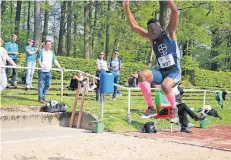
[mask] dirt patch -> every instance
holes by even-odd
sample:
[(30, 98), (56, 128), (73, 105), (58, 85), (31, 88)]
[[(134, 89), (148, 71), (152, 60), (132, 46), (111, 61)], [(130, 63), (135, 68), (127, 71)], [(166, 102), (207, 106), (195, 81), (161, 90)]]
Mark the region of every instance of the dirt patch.
[(218, 126), (213, 126), (206, 129), (196, 128), (191, 128), (192, 133), (190, 134), (183, 133), (178, 131), (175, 131), (171, 134), (169, 129), (167, 129), (162, 132), (160, 131), (156, 134), (150, 134), (135, 132), (130, 133), (126, 133), (124, 134), (132, 135), (140, 137), (159, 138), (162, 139), (169, 141), (180, 143), (190, 144), (199, 146), (203, 146), (209, 148), (214, 148), (223, 150), (227, 150), (231, 151), (231, 125), (216, 125)]

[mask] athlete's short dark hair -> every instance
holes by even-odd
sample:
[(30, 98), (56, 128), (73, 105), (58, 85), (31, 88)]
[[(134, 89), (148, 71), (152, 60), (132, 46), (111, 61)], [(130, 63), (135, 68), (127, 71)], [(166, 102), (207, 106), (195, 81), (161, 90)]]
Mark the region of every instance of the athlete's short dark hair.
[(153, 18), (151, 18), (147, 23), (148, 26), (149, 24), (159, 22), (157, 19)]

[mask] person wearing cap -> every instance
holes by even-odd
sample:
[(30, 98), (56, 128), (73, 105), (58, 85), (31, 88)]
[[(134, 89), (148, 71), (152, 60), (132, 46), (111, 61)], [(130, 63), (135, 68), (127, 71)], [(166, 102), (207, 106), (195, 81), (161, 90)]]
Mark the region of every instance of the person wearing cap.
[(26, 91), (28, 89), (33, 88), (32, 83), (34, 73), (34, 69), (36, 65), (36, 56), (37, 58), (36, 54), (38, 50), (38, 48), (36, 48), (32, 45), (34, 45), (34, 41), (30, 39), (28, 41), (28, 45), (24, 47), (24, 49), (26, 53), (26, 67), (30, 67), (27, 69), (26, 78), (26, 82), (25, 87)]
[[(120, 76), (120, 71), (122, 67), (121, 59), (119, 57), (119, 49), (118, 51), (117, 49), (113, 51), (113, 55), (112, 56), (108, 61), (108, 68), (114, 75), (114, 83), (118, 85), (119, 84)], [(115, 87), (114, 85), (114, 91), (112, 96), (112, 100), (114, 101), (116, 100), (117, 90), (118, 90), (116, 85)]]
[[(6, 66), (6, 62), (10, 63), (13, 66), (17, 66), (11, 58), (7, 53), (7, 50), (5, 48), (1, 47), (4, 42), (1, 37), (0, 40), (0, 66)], [(6, 70), (5, 68), (0, 68), (0, 91), (4, 90), (7, 85), (7, 81)]]
[(178, 121), (177, 108), (175, 104), (175, 97), (172, 88), (180, 82), (181, 78), (180, 55), (179, 49), (177, 43), (177, 29), (179, 18), (179, 13), (176, 5), (174, 0), (169, 0), (168, 5), (171, 11), (170, 16), (169, 22), (165, 31), (157, 19), (151, 18), (147, 23), (147, 29), (142, 28), (136, 21), (130, 9), (129, 0), (124, 0), (123, 5), (128, 21), (132, 31), (140, 35), (141, 37), (146, 39), (151, 42), (152, 47), (156, 57), (156, 63), (157, 65), (155, 69), (146, 69), (140, 72), (138, 76), (139, 84), (138, 84), (142, 92), (147, 104), (147, 108), (142, 116), (144, 118), (149, 118), (156, 115), (156, 109), (153, 103), (151, 93), (150, 87), (150, 83), (153, 83), (157, 85), (160, 84), (163, 91), (171, 106), (171, 117), (170, 122), (175, 123)]
[[(15, 63), (16, 64), (18, 64), (18, 56), (19, 54), (18, 49), (19, 51), (18, 44), (16, 42), (17, 38), (17, 35), (15, 34), (13, 34), (11, 40), (12, 41), (7, 42), (5, 46), (5, 50), (6, 49), (9, 56)], [(17, 74), (17, 70), (16, 68), (12, 68), (13, 71), (12, 76), (11, 82), (10, 82), (13, 87), (14, 85), (14, 88), (17, 88), (17, 83), (16, 78)], [(8, 82), (9, 80), (9, 76), (11, 72), (11, 68), (7, 68), (6, 71)], [(7, 65), (10, 66), (12, 66), (11, 63), (10, 64), (7, 60)], [(8, 84), (7, 87), (8, 89), (10, 86), (10, 84)]]

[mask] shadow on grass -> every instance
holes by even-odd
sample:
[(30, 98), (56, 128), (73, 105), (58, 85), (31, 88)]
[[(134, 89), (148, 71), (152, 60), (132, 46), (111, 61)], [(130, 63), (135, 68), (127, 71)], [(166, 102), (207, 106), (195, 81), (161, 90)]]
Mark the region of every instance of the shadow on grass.
[[(14, 96), (9, 96), (3, 95), (2, 98), (4, 98), (8, 100), (15, 100), (13, 101), (19, 100), (20, 101), (22, 100), (25, 101), (23, 100), (27, 101), (38, 102), (35, 100), (24, 97)], [(37, 96), (36, 95), (36, 97), (37, 97)]]
[(143, 125), (143, 123), (136, 121), (132, 121), (131, 124), (132, 126), (140, 131), (142, 131)]

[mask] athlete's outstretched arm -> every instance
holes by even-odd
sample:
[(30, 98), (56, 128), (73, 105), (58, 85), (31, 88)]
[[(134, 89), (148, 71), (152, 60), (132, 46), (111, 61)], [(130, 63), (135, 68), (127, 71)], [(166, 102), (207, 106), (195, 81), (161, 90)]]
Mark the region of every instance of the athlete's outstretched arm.
[(139, 26), (131, 12), (129, 5), (129, 0), (124, 0), (123, 5), (124, 10), (125, 8), (125, 13), (127, 17), (131, 28), (133, 32), (134, 32), (138, 34), (144, 38), (149, 39), (150, 39), (148, 35), (147, 36), (148, 31), (143, 28)]
[(169, 23), (167, 27), (167, 31), (168, 31), (171, 38), (176, 41), (177, 39), (176, 33), (179, 19), (179, 16), (177, 7), (174, 1), (175, 0), (169, 0), (168, 3), (169, 6), (171, 10), (171, 13)]

